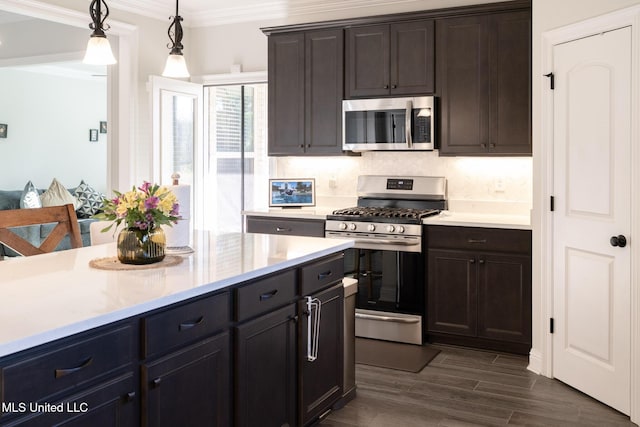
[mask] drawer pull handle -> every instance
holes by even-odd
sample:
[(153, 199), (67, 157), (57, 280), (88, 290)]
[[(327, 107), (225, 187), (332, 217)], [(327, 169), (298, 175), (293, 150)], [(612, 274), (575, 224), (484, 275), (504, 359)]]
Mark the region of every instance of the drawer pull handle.
[(487, 239), (468, 239), (468, 243), (472, 243), (470, 244), (477, 243), (483, 243), (481, 244), (487, 243)]
[(128, 393), (125, 395), (125, 401), (128, 402), (132, 402), (134, 399), (136, 395), (136, 393), (137, 392), (133, 391)]
[(268, 292), (263, 294), (259, 296), (260, 301), (264, 301), (269, 299), (276, 295), (278, 291), (277, 289), (275, 290), (270, 291), (272, 292)]
[(55, 372), (55, 378), (57, 379), (76, 372), (81, 370), (91, 365), (94, 357), (90, 357), (83, 362), (83, 363), (76, 367), (72, 368), (60, 369), (56, 369)]
[(291, 230), (291, 228), (281, 227), (276, 227), (276, 232), (290, 232)]
[(159, 378), (154, 379), (151, 384), (155, 388), (159, 387), (161, 384), (161, 377), (157, 377)]
[(330, 269), (329, 271), (322, 273), (318, 274), (318, 280), (322, 280), (332, 275), (332, 271)]
[(184, 322), (179, 325), (179, 331), (186, 330), (194, 327), (198, 325), (203, 322), (204, 318), (204, 316), (200, 316), (199, 318), (191, 321)]

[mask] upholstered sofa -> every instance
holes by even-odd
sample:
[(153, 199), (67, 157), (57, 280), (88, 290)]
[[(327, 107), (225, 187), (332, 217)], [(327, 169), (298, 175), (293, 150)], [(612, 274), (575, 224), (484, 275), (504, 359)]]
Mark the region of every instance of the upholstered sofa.
[[(11, 230), (38, 247), (55, 226), (55, 224), (42, 224), (22, 227), (17, 227)], [(13, 209), (20, 209), (20, 200), (23, 192), (22, 190), (8, 191), (4, 191), (0, 190), (0, 210)], [(89, 224), (96, 220), (89, 218), (79, 218), (78, 221), (82, 237), (82, 241), (84, 246), (90, 245), (90, 228)], [(0, 259), (4, 256), (16, 256), (19, 255), (9, 248), (0, 243)], [(69, 236), (66, 236), (55, 250), (62, 250), (70, 248)], [(72, 194), (75, 189), (68, 189)]]

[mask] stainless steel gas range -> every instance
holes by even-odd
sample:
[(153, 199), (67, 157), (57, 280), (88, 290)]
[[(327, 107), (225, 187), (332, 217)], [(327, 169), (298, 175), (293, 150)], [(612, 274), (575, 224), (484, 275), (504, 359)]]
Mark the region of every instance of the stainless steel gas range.
[(446, 179), (442, 177), (406, 176), (381, 176), (367, 175), (358, 177), (358, 206), (337, 210), (326, 217), (325, 238), (345, 237), (355, 239), (355, 246), (345, 254), (345, 274), (358, 280), (358, 292), (356, 302), (356, 336), (418, 344), (422, 344), (424, 333), (426, 271), (423, 250), (423, 235), (422, 218), (434, 215), (447, 208), (446, 189)]

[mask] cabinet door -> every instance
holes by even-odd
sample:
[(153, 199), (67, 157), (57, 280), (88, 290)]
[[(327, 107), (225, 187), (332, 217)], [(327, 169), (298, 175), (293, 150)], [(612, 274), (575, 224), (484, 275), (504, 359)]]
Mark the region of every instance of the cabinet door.
[[(137, 386), (134, 373), (127, 373), (55, 403), (51, 401), (51, 405), (61, 409), (61, 411), (37, 412), (37, 408), (29, 415), (10, 422), (2, 422), (2, 426), (48, 427), (53, 426), (81, 427), (85, 426), (100, 427), (133, 427), (139, 425), (139, 402), (136, 391)], [(12, 402), (16, 405), (24, 404), (27, 411), (31, 411), (30, 405), (36, 402)]]
[[(342, 396), (343, 366), (343, 352), (344, 294), (342, 282), (336, 286), (313, 296), (321, 302), (318, 335), (314, 333), (313, 323), (309, 321), (314, 318), (317, 311), (309, 312), (306, 302), (306, 298), (300, 302), (301, 320), (301, 336), (300, 349), (301, 361), (300, 412), (302, 419), (301, 425), (306, 425), (317, 418), (329, 409)], [(314, 341), (317, 337), (317, 358), (309, 361), (308, 354)]]
[(492, 61), (490, 104), (489, 152), (496, 154), (531, 154), (531, 63), (530, 22), (529, 12), (514, 12), (491, 15), (490, 20), (490, 41), (489, 56)]
[(145, 364), (142, 369), (143, 397), (143, 425), (150, 426), (230, 426), (231, 391), (230, 386), (229, 332), (225, 332), (153, 362)]
[(347, 96), (352, 97), (359, 97), (381, 95), (389, 95), (389, 25), (374, 25), (372, 26), (355, 27), (347, 30), (347, 90)]
[(434, 93), (434, 49), (434, 24), (432, 20), (394, 24), (390, 26), (390, 94), (395, 95), (421, 95)]
[(438, 77), (437, 82), (441, 105), (441, 139), (440, 154), (468, 154), (485, 152), (489, 137), (488, 128), (489, 67), (488, 60), (487, 17), (481, 16), (438, 20), (436, 27)]
[(342, 101), (344, 89), (344, 38), (342, 29), (307, 32), (305, 36), (305, 88), (306, 92), (305, 103), (305, 150), (307, 154), (342, 154)]
[(297, 361), (296, 353), (297, 345), (297, 327), (296, 304), (292, 304), (284, 308), (238, 326), (236, 330), (236, 397), (235, 401), (236, 425), (244, 427), (261, 426), (296, 426), (296, 389)]
[(269, 109), (268, 113), (269, 135), (268, 147), (269, 155), (299, 154), (304, 152), (304, 33), (273, 35), (268, 38), (268, 83)]
[(451, 250), (430, 250), (428, 252), (427, 317), (428, 331), (470, 336), (476, 336), (477, 330), (477, 269), (476, 257), (472, 252)]
[(497, 340), (524, 343), (531, 343), (531, 256), (518, 255), (479, 254), (478, 259), (479, 274), (478, 287), (478, 336)]

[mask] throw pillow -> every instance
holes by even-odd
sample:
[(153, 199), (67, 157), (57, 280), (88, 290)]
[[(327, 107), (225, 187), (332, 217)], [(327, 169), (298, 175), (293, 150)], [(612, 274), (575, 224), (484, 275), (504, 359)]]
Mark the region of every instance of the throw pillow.
[(40, 196), (42, 202), (42, 206), (46, 207), (51, 206), (58, 206), (68, 204), (73, 204), (75, 209), (77, 208), (78, 202), (76, 198), (72, 196), (70, 192), (56, 179), (54, 178), (51, 184), (47, 190)]
[(89, 218), (102, 210), (102, 201), (105, 196), (91, 187), (82, 180), (79, 186), (74, 190), (73, 195), (77, 198), (79, 205), (77, 208), (77, 214), (79, 218)]
[(25, 186), (20, 198), (20, 208), (28, 208), (26, 209), (35, 208), (40, 208), (43, 206), (39, 195), (37, 190), (31, 181), (29, 181)]

